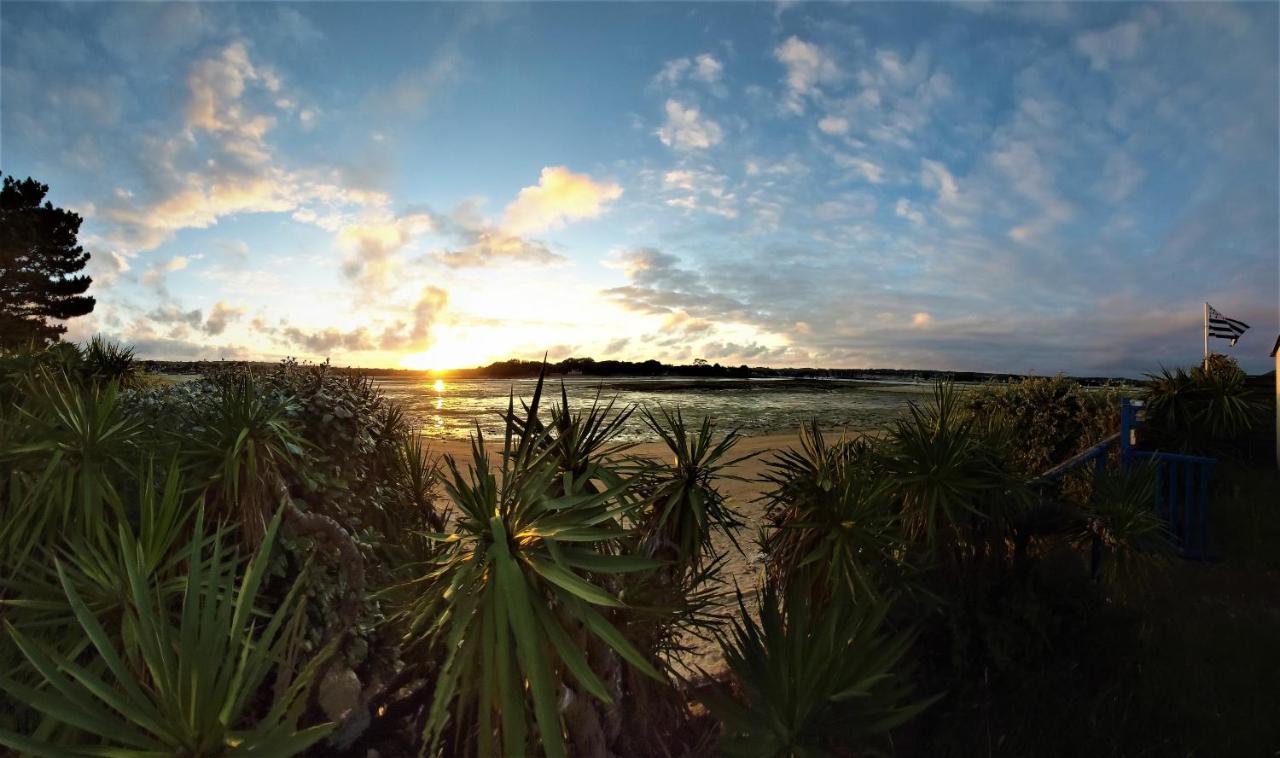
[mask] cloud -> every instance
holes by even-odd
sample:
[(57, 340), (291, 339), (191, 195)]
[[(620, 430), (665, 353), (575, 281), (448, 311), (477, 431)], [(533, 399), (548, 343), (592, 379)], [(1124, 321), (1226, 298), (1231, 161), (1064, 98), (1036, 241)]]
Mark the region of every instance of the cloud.
[(912, 317), (912, 326), (917, 327), (924, 327), (930, 325), (933, 321), (932, 316), (927, 312), (916, 312)]
[(202, 328), (205, 333), (214, 336), (222, 334), (230, 322), (238, 321), (245, 311), (242, 307), (232, 307), (222, 301), (218, 301), (211, 310)]
[(850, 169), (860, 175), (869, 183), (878, 184), (883, 181), (883, 170), (881, 166), (868, 159), (837, 152), (835, 156), (836, 165)]
[(667, 61), (654, 80), (655, 84), (665, 86), (676, 86), (686, 79), (709, 85), (717, 84), (721, 80), (724, 68), (722, 63), (711, 53), (703, 53), (692, 58), (684, 57)]
[(726, 176), (709, 170), (684, 168), (666, 171), (662, 177), (663, 190), (672, 195), (664, 201), (667, 205), (691, 211), (707, 212), (729, 219), (736, 218), (739, 214), (737, 206), (737, 195), (728, 189)]
[(399, 319), (380, 327), (369, 325), (346, 330), (333, 327), (310, 330), (291, 325), (269, 330), (266, 325), (258, 323), (258, 329), (271, 331), (277, 340), (301, 348), (312, 355), (326, 356), (338, 349), (347, 352), (361, 352), (377, 350), (418, 352), (426, 350), (432, 343), (432, 330), (442, 313), (447, 309), (449, 300), (447, 291), (433, 285), (422, 288), (418, 299), (409, 312), (408, 319)]
[(259, 70), (250, 60), (245, 43), (237, 41), (224, 48), (220, 55), (198, 61), (193, 67), (187, 78), (189, 97), (186, 109), (186, 124), (189, 129), (217, 133), (224, 141), (224, 148), (247, 164), (260, 164), (269, 161), (269, 153), (262, 144), (266, 135), (275, 125), (275, 118), (259, 113), (252, 113), (242, 101), (247, 83), (254, 82), (273, 92), (279, 89), (279, 80), (269, 71)]
[(697, 107), (684, 105), (672, 99), (668, 99), (665, 104), (666, 121), (655, 133), (667, 147), (683, 150), (697, 150), (710, 148), (720, 143), (723, 136), (722, 128), (713, 120), (703, 117)]
[(1145, 15), (1143, 19), (1133, 19), (1116, 24), (1106, 29), (1082, 33), (1075, 38), (1075, 46), (1078, 51), (1087, 57), (1093, 70), (1104, 71), (1114, 62), (1131, 60), (1136, 57), (1141, 49), (1146, 29), (1146, 23), (1151, 17)]
[(171, 303), (167, 303), (153, 310), (147, 314), (148, 318), (157, 323), (171, 326), (176, 325), (198, 329), (202, 326), (203, 317), (201, 309), (184, 310), (178, 305)]
[(805, 108), (805, 98), (818, 95), (818, 85), (836, 81), (840, 76), (840, 70), (833, 58), (816, 45), (802, 40), (795, 36), (791, 36), (774, 50), (774, 56), (786, 69), (785, 81), (787, 90), (785, 101), (786, 109), (797, 114), (803, 113)]
[(402, 263), (398, 255), (402, 249), (417, 237), (435, 229), (434, 218), (427, 212), (414, 212), (396, 217), (385, 217), (352, 224), (342, 227), (338, 234), (338, 242), (348, 251), (341, 267), (343, 274), (368, 293), (386, 292), (396, 284), (395, 276)]
[(826, 134), (835, 135), (842, 135), (848, 132), (851, 124), (847, 118), (834, 116), (826, 116), (819, 120), (818, 125), (819, 129)]
[(523, 188), (505, 211), (504, 229), (512, 235), (522, 235), (560, 228), (567, 222), (599, 216), (609, 203), (624, 194), (622, 187), (615, 182), (596, 182), (590, 175), (573, 173), (565, 166), (543, 167), (537, 185)]
[(379, 341), (379, 347), (384, 350), (405, 350), (417, 352), (425, 351), (432, 345), (431, 334), (433, 326), (447, 307), (449, 300), (448, 293), (439, 287), (427, 286), (422, 291), (412, 311), (411, 318), (408, 322), (397, 322), (384, 330)]
[(447, 46), (437, 52), (425, 66), (401, 74), (389, 87), (374, 92), (371, 97), (375, 105), (386, 112), (397, 114), (421, 114), (439, 96), (457, 83), (461, 76), (462, 57), (454, 46)]
[(169, 260), (155, 263), (146, 269), (140, 280), (144, 286), (151, 287), (161, 294), (166, 294), (166, 275), (187, 268), (190, 262), (188, 258), (181, 256), (175, 256)]
[(565, 261), (563, 256), (552, 251), (543, 243), (518, 237), (494, 228), (470, 229), (463, 234), (469, 240), (460, 247), (435, 253), (435, 258), (450, 268), (475, 268), (510, 264), (536, 266), (556, 265)]
[(915, 208), (911, 202), (905, 198), (899, 198), (896, 203), (895, 208), (895, 215), (905, 219), (917, 225), (923, 225), (925, 220), (921, 211)]

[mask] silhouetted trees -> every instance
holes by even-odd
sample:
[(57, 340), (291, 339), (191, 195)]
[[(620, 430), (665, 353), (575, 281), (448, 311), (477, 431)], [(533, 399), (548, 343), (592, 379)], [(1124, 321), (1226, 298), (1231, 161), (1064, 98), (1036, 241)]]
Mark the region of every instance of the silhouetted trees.
[(20, 180), (5, 176), (0, 194), (0, 349), (20, 347), (31, 343), (41, 346), (57, 341), (67, 327), (55, 322), (91, 313), (95, 304), (94, 298), (84, 294), (92, 282), (89, 276), (80, 274), (90, 257), (78, 243), (77, 237), (82, 220), (77, 214), (43, 202), (49, 187), (30, 178)]

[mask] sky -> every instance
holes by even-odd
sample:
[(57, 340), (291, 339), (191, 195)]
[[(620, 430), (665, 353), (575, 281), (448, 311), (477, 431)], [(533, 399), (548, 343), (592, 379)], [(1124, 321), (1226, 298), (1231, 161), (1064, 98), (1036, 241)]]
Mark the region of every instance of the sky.
[(967, 3), (623, 3), (447, 4), (413, 3), (4, 3), (0, 6), (0, 171), (49, 183), (51, 201), (80, 213), (97, 309), (69, 324), (72, 339), (99, 333), (131, 343), (145, 359), (326, 357), (341, 365), (447, 368), (546, 355), (774, 366), (878, 367), (1132, 375), (1200, 360), (1203, 302), (1253, 326), (1235, 348), (1213, 344), (1255, 372), (1268, 369), (1280, 305), (1277, 3)]

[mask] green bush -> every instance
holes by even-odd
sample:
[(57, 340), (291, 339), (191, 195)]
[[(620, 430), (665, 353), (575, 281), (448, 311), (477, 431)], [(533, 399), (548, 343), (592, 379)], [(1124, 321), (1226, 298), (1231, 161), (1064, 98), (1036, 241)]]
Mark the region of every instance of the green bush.
[(1187, 370), (1162, 368), (1159, 373), (1150, 375), (1143, 391), (1146, 410), (1146, 423), (1141, 443), (1147, 447), (1214, 456), (1237, 454), (1247, 435), (1262, 419), (1264, 404), (1247, 383), (1247, 376), (1230, 357), (1214, 355), (1205, 364)]
[(913, 699), (910, 669), (904, 662), (915, 638), (912, 631), (890, 633), (882, 630), (888, 605), (862, 604), (837, 596), (816, 608), (804, 582), (797, 582), (782, 596), (769, 584), (760, 599), (758, 622), (739, 594), (740, 615), (734, 620), (722, 643), (734, 688), (712, 683), (697, 694), (721, 722), (721, 750), (723, 755), (768, 758), (841, 754), (848, 746), (869, 744), (871, 739), (912, 719), (939, 698)]

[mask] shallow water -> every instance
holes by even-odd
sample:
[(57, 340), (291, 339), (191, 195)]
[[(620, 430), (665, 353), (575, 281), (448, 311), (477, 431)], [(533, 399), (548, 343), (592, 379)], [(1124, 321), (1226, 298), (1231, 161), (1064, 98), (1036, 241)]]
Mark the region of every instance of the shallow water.
[[(587, 410), (598, 395), (602, 405), (615, 398), (615, 411), (634, 404), (656, 410), (660, 407), (679, 408), (687, 421), (697, 422), (709, 414), (721, 429), (736, 428), (747, 434), (791, 431), (815, 416), (825, 430), (866, 430), (880, 427), (930, 386), (895, 383), (773, 379), (739, 380), (692, 380), (685, 378), (651, 378), (617, 377), (605, 378), (567, 377), (563, 379), (573, 410)], [(533, 379), (452, 380), (414, 379), (377, 379), (377, 385), (391, 398), (399, 402), (427, 437), (464, 440), (478, 424), (487, 438), (501, 435), (503, 424), (498, 414), (506, 410), (509, 392), (514, 391), (518, 410), (520, 399), (530, 400), (536, 383)], [(655, 439), (637, 412), (626, 423), (620, 438), (629, 442)], [(560, 378), (547, 381), (542, 402), (560, 404)]]

